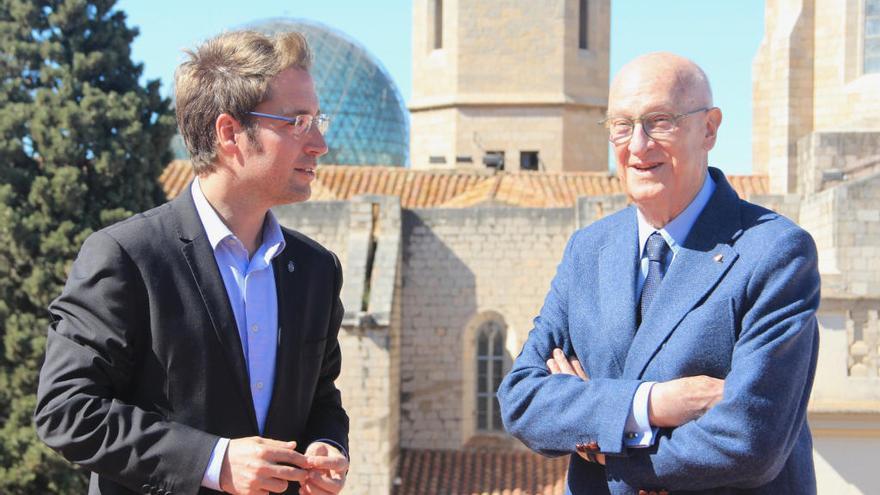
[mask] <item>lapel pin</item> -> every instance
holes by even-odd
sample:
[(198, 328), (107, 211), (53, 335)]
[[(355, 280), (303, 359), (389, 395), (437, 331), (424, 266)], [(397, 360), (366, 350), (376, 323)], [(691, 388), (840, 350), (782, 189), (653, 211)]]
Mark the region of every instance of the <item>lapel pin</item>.
[(293, 261), (289, 261), (287, 265), (287, 269), (290, 273), (294, 272), (295, 268), (294, 262)]
[(723, 254), (719, 254), (716, 254), (713, 258), (715, 262), (720, 263), (723, 261)]

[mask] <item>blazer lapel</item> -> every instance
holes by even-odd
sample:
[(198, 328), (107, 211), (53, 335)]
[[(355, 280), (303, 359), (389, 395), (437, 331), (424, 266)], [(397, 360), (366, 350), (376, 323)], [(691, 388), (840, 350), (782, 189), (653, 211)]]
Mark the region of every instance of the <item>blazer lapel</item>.
[(731, 243), (741, 232), (739, 199), (719, 170), (710, 168), (717, 189), (692, 228), (690, 233), (666, 273), (651, 306), (634, 339), (627, 355), (623, 375), (630, 378), (640, 378), (648, 364), (681, 321), (717, 284), (737, 259), (739, 254), (732, 248)]
[(285, 391), (290, 390), (289, 381), (299, 379), (296, 367), (299, 360), (297, 352), (301, 347), (301, 342), (304, 337), (303, 324), (306, 308), (309, 271), (306, 264), (297, 262), (298, 246), (295, 238), (285, 235), (286, 247), (272, 262), (277, 298), (278, 330), (274, 385), (266, 422), (265, 433), (271, 435), (275, 421), (285, 419), (274, 417), (285, 412), (284, 402), (293, 398), (285, 397)]
[(598, 278), (601, 324), (597, 330), (601, 336), (593, 341), (606, 343), (610, 348), (616, 368), (616, 376), (620, 376), (623, 370), (623, 364), (634, 335), (636, 322), (635, 304), (636, 277), (638, 262), (638, 227), (634, 208), (630, 208), (622, 225), (614, 231), (614, 236), (601, 250), (598, 262), (599, 269)]
[(249, 385), (249, 375), (245, 361), (237, 325), (219, 269), (215, 260), (214, 253), (194, 205), (190, 187), (186, 187), (177, 198), (172, 201), (172, 206), (177, 214), (179, 238), (182, 243), (181, 251), (191, 271), (210, 318), (214, 330), (224, 352), (225, 357), (236, 379), (236, 388), (240, 396), (240, 403), (245, 404), (252, 422), (253, 430), (257, 433), (258, 427)]

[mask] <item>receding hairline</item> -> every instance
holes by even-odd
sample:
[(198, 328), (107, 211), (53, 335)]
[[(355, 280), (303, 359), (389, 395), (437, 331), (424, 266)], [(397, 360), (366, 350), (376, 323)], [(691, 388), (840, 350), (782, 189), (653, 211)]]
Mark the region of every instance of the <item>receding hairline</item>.
[(713, 106), (713, 97), (710, 83), (706, 74), (701, 67), (691, 60), (676, 54), (665, 52), (654, 52), (637, 57), (622, 67), (612, 81), (609, 94), (611, 96), (625, 83), (632, 83), (634, 79), (640, 83), (646, 83), (652, 80), (671, 80), (673, 84), (672, 89), (675, 99), (692, 105), (708, 107)]

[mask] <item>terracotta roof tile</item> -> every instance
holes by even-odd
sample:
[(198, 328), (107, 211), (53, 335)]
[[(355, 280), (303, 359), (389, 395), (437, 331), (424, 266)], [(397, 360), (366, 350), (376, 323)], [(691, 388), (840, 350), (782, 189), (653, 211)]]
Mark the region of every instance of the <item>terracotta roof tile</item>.
[[(460, 208), (483, 204), (504, 204), (514, 206), (540, 208), (573, 207), (580, 196), (610, 195), (624, 193), (618, 177), (606, 173), (590, 172), (507, 172), (493, 173), (483, 170), (415, 170), (396, 167), (366, 166), (340, 166), (326, 165), (318, 168), (317, 177), (313, 187), (312, 200), (345, 200), (361, 194), (395, 195), (400, 197), (403, 208), (422, 208), (439, 207)], [(188, 160), (175, 160), (166, 167), (159, 179), (167, 197), (172, 198), (192, 179), (192, 172)], [(769, 185), (767, 175), (734, 175), (727, 178), (741, 197), (768, 193)]]
[(765, 194), (769, 194), (769, 179), (767, 175), (731, 175), (726, 177), (731, 185), (737, 192), (742, 197), (748, 198), (748, 196)]
[(563, 494), (568, 461), (568, 457), (548, 458), (528, 451), (458, 450), (449, 451), (433, 450), (414, 450), (402, 449), (398, 470), (399, 483), (393, 489), (393, 495), (529, 495), (533, 494), (548, 495)]
[(162, 187), (166, 197), (170, 199), (177, 196), (184, 187), (192, 180), (193, 174), (190, 162), (186, 160), (174, 160), (165, 168), (159, 178), (159, 182)]

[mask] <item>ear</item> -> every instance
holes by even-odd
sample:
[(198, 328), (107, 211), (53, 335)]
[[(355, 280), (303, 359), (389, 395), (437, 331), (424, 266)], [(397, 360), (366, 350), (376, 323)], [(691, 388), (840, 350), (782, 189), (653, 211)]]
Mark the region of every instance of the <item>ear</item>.
[(241, 124), (233, 117), (226, 113), (221, 113), (215, 121), (215, 134), (217, 141), (218, 153), (229, 155), (235, 155), (238, 151), (238, 136), (241, 130)]
[(717, 138), (717, 133), (722, 121), (722, 113), (720, 109), (715, 106), (707, 111), (707, 114), (705, 124), (704, 149), (707, 151), (711, 150), (714, 146)]

